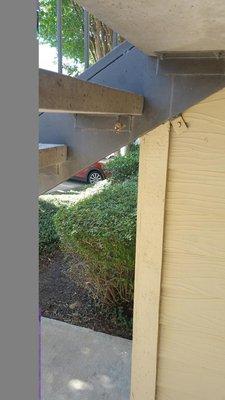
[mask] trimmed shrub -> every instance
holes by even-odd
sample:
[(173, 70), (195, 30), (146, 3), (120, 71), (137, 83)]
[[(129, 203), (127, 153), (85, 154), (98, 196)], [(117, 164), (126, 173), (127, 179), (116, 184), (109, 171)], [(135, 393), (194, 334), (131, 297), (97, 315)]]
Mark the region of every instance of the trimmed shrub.
[(136, 221), (137, 185), (136, 179), (131, 179), (122, 183), (110, 184), (99, 193), (76, 204), (60, 208), (54, 218), (56, 228), (59, 236), (62, 249), (69, 253), (77, 253), (87, 264), (87, 272), (92, 294), (104, 304), (110, 305), (125, 310), (129, 317), (132, 312), (134, 271), (135, 251)]
[(137, 177), (138, 173), (139, 161), (139, 146), (137, 145), (133, 145), (130, 151), (124, 156), (117, 156), (113, 159), (107, 163), (106, 167), (110, 174), (111, 175), (110, 180), (114, 183), (118, 182), (122, 182), (133, 177)]
[(59, 243), (59, 239), (54, 223), (53, 218), (57, 211), (58, 211), (58, 207), (54, 204), (50, 202), (47, 202), (43, 200), (39, 200), (39, 255), (43, 255), (47, 253), (51, 253), (54, 249), (58, 247)]

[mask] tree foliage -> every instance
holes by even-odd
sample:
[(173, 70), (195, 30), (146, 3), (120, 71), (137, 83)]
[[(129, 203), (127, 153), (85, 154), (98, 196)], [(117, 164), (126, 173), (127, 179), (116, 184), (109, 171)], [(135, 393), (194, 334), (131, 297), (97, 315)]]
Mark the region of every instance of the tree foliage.
[(139, 162), (139, 147), (140, 146), (132, 144), (130, 147), (129, 153), (128, 151), (125, 156), (119, 155), (113, 159), (109, 161), (106, 165), (106, 167), (111, 176), (110, 179), (113, 183), (119, 182), (123, 182), (131, 178), (137, 178), (138, 174)]
[(39, 252), (40, 256), (42, 256), (52, 252), (58, 247), (59, 243), (59, 238), (57, 232), (55, 228), (53, 217), (58, 212), (58, 208), (55, 204), (43, 200), (39, 200)]
[[(74, 65), (63, 65), (69, 74), (72, 74), (76, 69), (76, 63), (84, 63), (84, 36), (83, 9), (73, 0), (63, 0), (62, 5), (62, 34), (63, 56), (74, 61)], [(113, 48), (113, 31), (103, 23), (92, 15), (90, 15), (90, 30), (89, 34), (90, 40), (90, 64), (95, 62), (107, 54)], [(57, 45), (57, 25), (56, 0), (40, 0), (39, 25), (39, 33), (40, 41), (54, 47)], [(119, 42), (124, 39), (119, 38)]]

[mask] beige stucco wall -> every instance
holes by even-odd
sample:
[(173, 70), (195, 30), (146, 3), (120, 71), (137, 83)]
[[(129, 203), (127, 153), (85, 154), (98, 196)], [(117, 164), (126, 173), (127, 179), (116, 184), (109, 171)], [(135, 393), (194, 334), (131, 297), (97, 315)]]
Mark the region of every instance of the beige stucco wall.
[[(144, 171), (146, 167), (151, 168), (151, 154), (154, 150), (151, 144), (156, 141), (157, 131), (147, 134), (142, 142), (140, 173), (139, 199), (137, 248), (141, 246), (141, 254), (137, 249), (136, 274), (133, 359), (132, 372), (132, 400), (225, 400), (225, 90), (222, 90), (186, 111), (183, 115), (184, 121), (176, 120), (170, 125), (169, 132), (167, 175), (165, 197), (162, 190), (158, 192), (152, 207), (148, 198), (143, 194), (147, 189), (150, 194), (154, 190)], [(151, 226), (162, 226), (162, 219), (163, 223), (161, 262), (156, 250), (157, 244), (153, 241), (160, 239), (152, 234)], [(165, 176), (164, 163), (161, 170), (157, 170), (155, 178), (156, 186), (163, 182)], [(159, 215), (159, 220), (152, 221), (153, 216), (164, 200), (164, 213)], [(158, 293), (155, 289), (146, 291), (151, 282), (155, 281), (156, 273), (159, 278), (156, 282)], [(164, 144), (168, 139), (168, 125), (164, 125)], [(163, 146), (161, 150), (167, 156)], [(160, 202), (157, 206), (157, 195)]]

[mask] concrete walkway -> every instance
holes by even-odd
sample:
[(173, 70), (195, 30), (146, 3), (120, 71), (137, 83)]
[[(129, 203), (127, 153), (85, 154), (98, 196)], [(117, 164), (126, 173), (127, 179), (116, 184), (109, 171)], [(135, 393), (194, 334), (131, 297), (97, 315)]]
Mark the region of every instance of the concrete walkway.
[(130, 384), (131, 342), (132, 341), (96, 332), (89, 329), (77, 327), (66, 323), (46, 318), (42, 318), (41, 325), (41, 336), (42, 394), (42, 400), (129, 400)]

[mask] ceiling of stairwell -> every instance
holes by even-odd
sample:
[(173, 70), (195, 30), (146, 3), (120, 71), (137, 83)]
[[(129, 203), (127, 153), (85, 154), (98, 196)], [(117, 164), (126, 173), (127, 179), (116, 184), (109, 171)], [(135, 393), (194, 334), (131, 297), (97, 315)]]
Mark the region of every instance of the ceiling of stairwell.
[(148, 54), (153, 54), (159, 52), (169, 52), (216, 51), (225, 50), (225, 0), (79, 0), (79, 3), (101, 20), (141, 50)]

